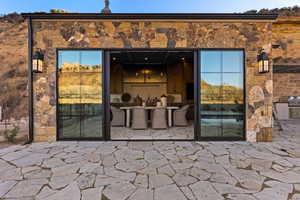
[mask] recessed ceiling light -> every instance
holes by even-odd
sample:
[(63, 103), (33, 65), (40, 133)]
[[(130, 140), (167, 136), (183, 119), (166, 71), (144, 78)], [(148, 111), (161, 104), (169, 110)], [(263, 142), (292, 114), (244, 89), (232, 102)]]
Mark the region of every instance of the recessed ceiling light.
[(146, 62), (148, 59), (148, 57), (143, 58), (145, 59)]

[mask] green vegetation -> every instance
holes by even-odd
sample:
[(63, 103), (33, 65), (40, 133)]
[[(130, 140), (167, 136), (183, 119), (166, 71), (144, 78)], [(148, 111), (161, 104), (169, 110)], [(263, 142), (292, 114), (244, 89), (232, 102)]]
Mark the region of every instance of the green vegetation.
[(206, 81), (201, 81), (202, 97), (202, 103), (212, 103), (216, 104), (220, 103), (227, 104), (243, 104), (243, 88), (241, 88), (233, 86), (226, 85), (222, 86), (211, 85), (205, 82)]
[(14, 143), (16, 139), (17, 134), (18, 135), (20, 128), (20, 127), (14, 124), (12, 129), (7, 129), (3, 131), (3, 134), (8, 142)]

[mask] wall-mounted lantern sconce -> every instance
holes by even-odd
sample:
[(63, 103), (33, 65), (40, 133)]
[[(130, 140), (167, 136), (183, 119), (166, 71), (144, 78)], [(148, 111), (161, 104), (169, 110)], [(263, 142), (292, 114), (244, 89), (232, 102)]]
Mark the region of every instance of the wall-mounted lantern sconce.
[(269, 71), (270, 66), (269, 66), (270, 64), (268, 54), (262, 50), (261, 50), (258, 56), (257, 55), (258, 67), (259, 73), (268, 73)]
[(41, 52), (37, 51), (32, 57), (32, 72), (38, 73), (42, 73), (43, 72), (43, 68), (44, 56)]

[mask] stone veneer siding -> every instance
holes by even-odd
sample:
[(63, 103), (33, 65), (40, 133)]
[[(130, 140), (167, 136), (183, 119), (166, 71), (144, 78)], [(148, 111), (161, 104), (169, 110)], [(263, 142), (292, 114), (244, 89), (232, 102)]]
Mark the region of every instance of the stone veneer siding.
[[(181, 20), (175, 21), (168, 20), (162, 21), (144, 21), (140, 20), (132, 21), (71, 20), (33, 20), (33, 50), (41, 49), (45, 56), (45, 63), (44, 72), (40, 74), (34, 74), (34, 141), (56, 141), (56, 49), (61, 48), (172, 48), (241, 48), (245, 49), (246, 61), (246, 96), (247, 100), (246, 119), (246, 129), (247, 141), (269, 141), (272, 130), (272, 98), (273, 92), (272, 73), (258, 74), (257, 63), (257, 55), (259, 48), (265, 47), (271, 55), (272, 29), (272, 22), (270, 21), (216, 21), (185, 21)], [(269, 137), (262, 137), (266, 132)]]
[(287, 99), (287, 97), (292, 96), (300, 96), (300, 73), (275, 73), (273, 74), (274, 86), (273, 84), (274, 90), (274, 95), (273, 102), (276, 102), (284, 100), (285, 102)]
[[(287, 18), (279, 18), (273, 25), (272, 37), (273, 39), (272, 43), (279, 45), (279, 48), (273, 50), (272, 52), (274, 61), (274, 65), (280, 65), (282, 66), (286, 65), (286, 67), (293, 66), (300, 66), (300, 50), (299, 52), (300, 46), (300, 17), (291, 17)], [(274, 87), (274, 96), (273, 100), (274, 102), (278, 101), (281, 97), (290, 96), (300, 96), (300, 73), (273, 73)]]

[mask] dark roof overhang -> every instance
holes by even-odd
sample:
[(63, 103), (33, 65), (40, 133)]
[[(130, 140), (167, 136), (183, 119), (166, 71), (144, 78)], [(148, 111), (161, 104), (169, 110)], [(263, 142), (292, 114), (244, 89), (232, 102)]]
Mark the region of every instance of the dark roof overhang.
[(26, 18), (37, 19), (97, 19), (120, 20), (139, 20), (137, 19), (155, 20), (159, 19), (166, 20), (276, 20), (277, 15), (269, 14), (247, 14), (225, 13), (112, 13), (108, 14), (98, 13), (22, 13), (22, 16)]

